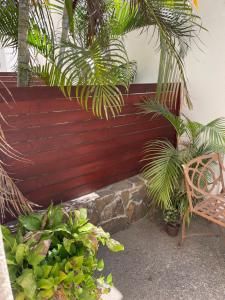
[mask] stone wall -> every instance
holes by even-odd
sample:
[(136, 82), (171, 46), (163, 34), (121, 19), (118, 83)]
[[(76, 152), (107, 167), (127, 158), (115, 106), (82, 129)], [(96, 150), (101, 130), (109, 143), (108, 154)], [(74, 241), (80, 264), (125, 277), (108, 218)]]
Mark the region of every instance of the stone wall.
[(100, 225), (107, 231), (112, 233), (127, 228), (129, 224), (145, 216), (147, 211), (149, 200), (146, 193), (145, 181), (141, 175), (137, 175), (130, 178), (113, 184), (97, 191), (64, 203), (63, 204), (67, 211), (79, 208), (87, 208), (90, 221), (96, 225)]

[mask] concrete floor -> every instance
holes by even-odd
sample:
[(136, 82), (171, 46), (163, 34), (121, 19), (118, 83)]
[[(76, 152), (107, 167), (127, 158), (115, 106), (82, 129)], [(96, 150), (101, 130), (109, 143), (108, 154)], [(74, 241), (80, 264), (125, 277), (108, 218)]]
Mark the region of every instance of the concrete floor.
[[(189, 237), (184, 243), (182, 248), (177, 247), (177, 238), (170, 237), (165, 233), (162, 225), (158, 222), (154, 222), (147, 218), (145, 218), (134, 224), (128, 229), (113, 235), (114, 238), (123, 243), (125, 247), (125, 251), (121, 253), (111, 253), (107, 250), (103, 249), (99, 252), (105, 261), (106, 269), (106, 273), (112, 272), (114, 284), (123, 296), (122, 300), (171, 300), (175, 299), (218, 300), (225, 300), (225, 236), (216, 237), (198, 236)], [(221, 233), (218, 227), (199, 218), (193, 220), (188, 234), (199, 232), (212, 232)], [(112, 296), (106, 299), (117, 299)]]

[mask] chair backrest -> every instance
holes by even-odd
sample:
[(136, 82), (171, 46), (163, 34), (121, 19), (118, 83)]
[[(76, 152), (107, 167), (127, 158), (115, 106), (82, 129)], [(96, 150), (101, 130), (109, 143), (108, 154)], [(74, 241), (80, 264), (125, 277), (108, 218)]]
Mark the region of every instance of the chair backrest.
[(223, 175), (224, 168), (219, 153), (212, 153), (206, 155), (200, 156), (192, 160), (184, 166), (183, 164), (184, 174), (185, 180), (189, 203), (190, 210), (193, 210), (194, 205), (193, 204), (193, 200), (200, 200), (209, 196), (214, 192), (216, 188), (221, 188), (224, 192), (225, 190)]

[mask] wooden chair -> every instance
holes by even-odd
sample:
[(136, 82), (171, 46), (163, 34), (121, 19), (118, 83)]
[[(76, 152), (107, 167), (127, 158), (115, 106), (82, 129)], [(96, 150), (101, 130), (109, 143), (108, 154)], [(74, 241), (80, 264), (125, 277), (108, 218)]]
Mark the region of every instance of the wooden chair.
[[(220, 155), (217, 153), (212, 153), (195, 158), (185, 165), (183, 165), (185, 182), (186, 186), (189, 203), (189, 212), (193, 213), (221, 226), (225, 227), (225, 187), (223, 175), (223, 171), (225, 171)], [(181, 242), (183, 242), (186, 237), (185, 222), (185, 215), (183, 218), (182, 231)]]

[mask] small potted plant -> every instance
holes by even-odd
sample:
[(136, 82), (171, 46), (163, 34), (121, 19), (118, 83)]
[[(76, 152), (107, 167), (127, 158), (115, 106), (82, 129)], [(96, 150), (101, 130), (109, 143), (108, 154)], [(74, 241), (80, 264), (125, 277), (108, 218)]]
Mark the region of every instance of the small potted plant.
[(174, 207), (171, 208), (164, 211), (165, 231), (167, 232), (167, 234), (174, 237), (178, 235), (179, 231), (180, 223), (180, 213), (178, 208)]

